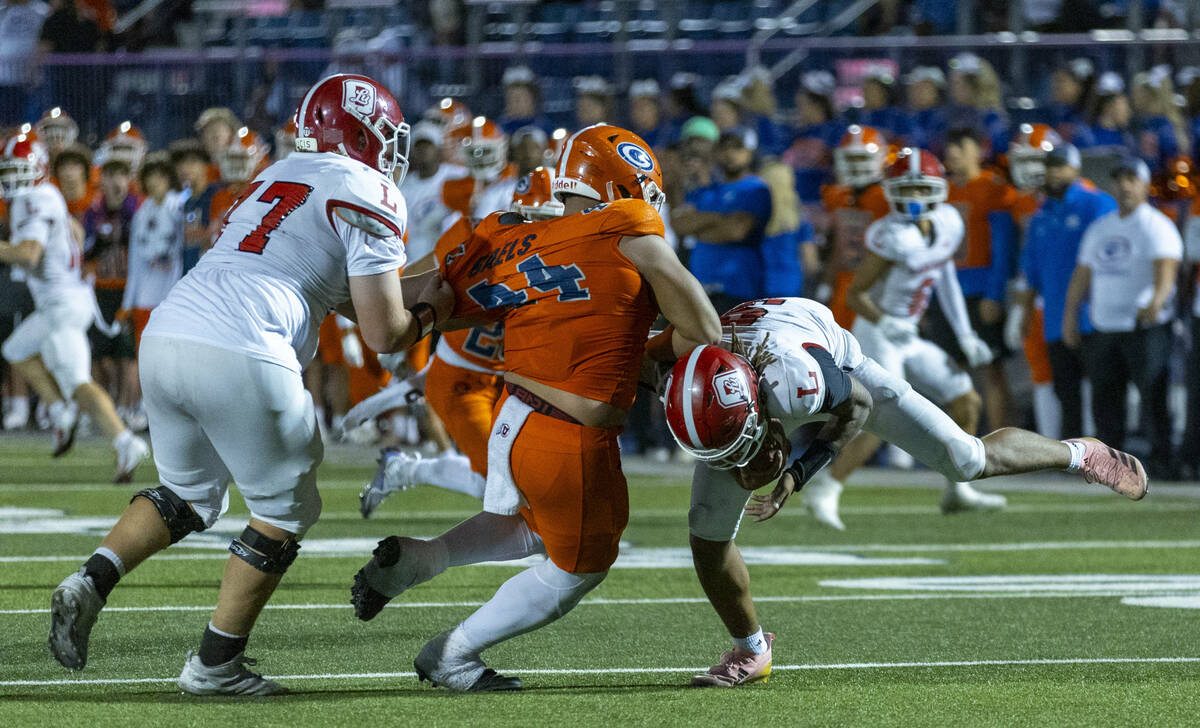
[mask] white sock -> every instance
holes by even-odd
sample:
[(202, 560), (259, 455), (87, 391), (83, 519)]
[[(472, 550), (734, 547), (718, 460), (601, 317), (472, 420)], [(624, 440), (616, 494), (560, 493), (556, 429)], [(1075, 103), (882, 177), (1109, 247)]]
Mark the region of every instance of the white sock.
[(117, 554), (107, 547), (100, 546), (92, 553), (103, 557), (111, 562), (120, 576), (124, 577), (126, 573), (122, 560)]
[(25, 396), (19, 396), (9, 398), (10, 410), (16, 412), (23, 412), (28, 413), (29, 409), (29, 398)]
[(414, 482), (429, 484), (482, 499), (484, 493), (485, 481), (483, 476), (471, 470), (470, 461), (466, 456), (450, 451), (446, 451), (433, 458), (423, 459), (414, 467)]
[(47, 405), (47, 412), (52, 421), (59, 418), (66, 408), (66, 403), (62, 400), (57, 400)]
[(765, 653), (769, 647), (760, 627), (755, 633), (743, 638), (733, 638), (734, 647), (745, 652), (749, 652), (756, 655)]
[(208, 629), (217, 634), (223, 637), (234, 639), (239, 639), (245, 637), (245, 635), (236, 635), (225, 632), (215, 627), (210, 620), (208, 625)]
[(607, 572), (587, 574), (573, 574), (562, 570), (549, 560), (523, 571), (502, 584), (494, 596), (459, 625), (454, 631), (463, 641), (451, 640), (451, 644), (458, 643), (469, 654), (476, 654), (498, 643), (553, 622), (571, 610), (582, 598), (603, 580)]
[(115, 449), (119, 450), (128, 445), (132, 440), (134, 436), (131, 430), (125, 429), (115, 437), (112, 444)]
[(1070, 448), (1071, 454), (1071, 462), (1066, 471), (1074, 473), (1079, 471), (1083, 464), (1083, 458), (1086, 451), (1085, 445), (1080, 442), (1075, 442), (1063, 441)]
[(482, 512), (457, 525), (431, 541), (445, 547), (449, 566), (459, 566), (491, 561), (506, 561), (520, 559), (531, 555), (545, 553), (541, 538), (531, 531), (521, 516), (505, 516)]

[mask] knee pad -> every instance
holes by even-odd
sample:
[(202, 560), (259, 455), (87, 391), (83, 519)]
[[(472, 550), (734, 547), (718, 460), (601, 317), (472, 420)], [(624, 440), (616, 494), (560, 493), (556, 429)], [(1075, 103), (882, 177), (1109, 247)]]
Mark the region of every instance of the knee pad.
[(208, 527), (205, 521), (199, 517), (189, 504), (164, 485), (151, 489), (145, 489), (135, 494), (130, 502), (140, 497), (148, 500), (153, 504), (167, 527), (170, 535), (170, 543), (174, 544), (190, 533), (202, 531)]
[(248, 525), (239, 538), (233, 540), (229, 548), (232, 553), (255, 568), (265, 573), (284, 574), (298, 555), (300, 544), (291, 537), (281, 541), (269, 538)]
[(947, 463), (941, 469), (942, 473), (955, 482), (965, 482), (975, 480), (983, 473), (986, 463), (986, 453), (984, 445), (978, 437), (970, 436), (963, 433), (961, 437), (950, 439), (946, 444)]

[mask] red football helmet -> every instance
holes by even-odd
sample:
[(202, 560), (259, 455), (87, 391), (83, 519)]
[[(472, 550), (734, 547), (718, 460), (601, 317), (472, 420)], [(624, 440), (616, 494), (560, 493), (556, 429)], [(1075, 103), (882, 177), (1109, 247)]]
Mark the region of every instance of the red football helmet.
[(236, 132), (233, 140), (219, 161), (220, 172), (222, 181), (236, 183), (249, 181), (253, 178), (260, 164), (267, 154), (267, 148), (258, 134), (245, 127), (240, 127)]
[(886, 141), (882, 133), (871, 127), (851, 125), (843, 136), (838, 146), (833, 152), (835, 173), (839, 183), (856, 188), (863, 188), (879, 182), (883, 178), (888, 149)]
[(295, 151), (295, 143), (297, 127), (294, 115), (288, 119), (284, 126), (275, 132), (275, 142), (274, 157), (276, 161), (285, 158)]
[(716, 346), (704, 345), (694, 349), (676, 362), (667, 381), (664, 397), (666, 418), (673, 437), (682, 449), (713, 468), (725, 470), (744, 466), (752, 460), (762, 446), (767, 429), (767, 423), (760, 413), (757, 375), (744, 358)]
[(1019, 126), (1019, 131), (1010, 144), (1007, 156), (1010, 175), (1015, 186), (1023, 190), (1030, 190), (1040, 188), (1044, 182), (1045, 172), (1045, 158), (1048, 152), (1063, 144), (1063, 140), (1053, 128), (1046, 124), (1034, 124), (1024, 123)]
[(563, 203), (554, 198), (552, 191), (553, 174), (551, 170), (538, 166), (529, 174), (517, 180), (512, 202), (511, 210), (530, 220), (541, 220), (562, 216), (564, 208)]
[(49, 154), (44, 144), (39, 141), (36, 135), (31, 132), (18, 134), (8, 139), (4, 145), (3, 155), (0, 159), (0, 193), (6, 199), (11, 199), (18, 190), (34, 186), (47, 178), (49, 165)]
[(567, 194), (579, 195), (600, 202), (609, 202), (624, 198), (641, 198), (660, 212), (665, 201), (661, 166), (648, 144), (633, 132), (607, 124), (596, 124), (585, 128), (566, 138), (558, 159), (552, 188), (557, 198)]
[(445, 145), (451, 150), (452, 160), (466, 167), (472, 176), (488, 180), (496, 179), (504, 170), (508, 163), (507, 155), (508, 141), (507, 136), (495, 122), (482, 116), (476, 116), (470, 123), (446, 130)]
[(45, 143), (49, 151), (56, 152), (76, 142), (78, 135), (78, 127), (75, 121), (59, 107), (55, 107), (46, 111), (34, 126), (40, 140)]
[(132, 172), (136, 173), (146, 152), (148, 146), (144, 136), (140, 130), (127, 120), (122, 122), (110, 132), (98, 149), (94, 161), (98, 166), (102, 166), (107, 162), (113, 160), (125, 162), (130, 168)]
[(899, 152), (895, 160), (887, 171), (886, 178), (882, 183), (884, 194), (892, 209), (892, 214), (914, 222), (928, 218), (935, 206), (948, 198), (948, 187), (944, 169), (938, 159), (929, 151), (907, 146)]
[(396, 100), (386, 88), (366, 76), (351, 74), (337, 74), (318, 81), (307, 93), (298, 108), (296, 150), (303, 152), (332, 152), (350, 157), (390, 177), (399, 185), (402, 181), (408, 168), (409, 128)]

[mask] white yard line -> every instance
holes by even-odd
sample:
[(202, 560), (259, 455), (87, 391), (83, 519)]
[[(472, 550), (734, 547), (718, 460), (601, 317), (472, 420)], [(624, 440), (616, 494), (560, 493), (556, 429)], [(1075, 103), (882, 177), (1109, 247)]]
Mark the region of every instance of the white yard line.
[[(1102, 597), (1107, 598), (1132, 596), (1130, 590), (1089, 591), (1063, 591), (991, 592), (953, 592), (878, 594), (775, 596), (755, 597), (755, 603), (774, 603), (885, 601), (968, 600), (1063, 598), (1073, 599)], [(708, 604), (707, 599), (698, 597), (672, 598), (600, 598), (583, 600), (579, 606), (641, 606), (693, 604)], [(206, 605), (162, 605), (149, 606), (108, 607), (103, 610), (105, 614), (129, 612), (209, 612), (215, 607)], [(464, 608), (482, 606), (483, 601), (454, 601), (432, 602), (391, 603), (386, 606), (390, 609)], [(322, 603), (318, 604), (267, 604), (266, 610), (346, 610), (351, 608), (350, 603)], [(1164, 590), (1160, 591), (1140, 592), (1135, 596), (1171, 597), (1196, 595), (1191, 591)], [(51, 613), (48, 608), (28, 609), (0, 609), (0, 615), (42, 615)]]
[[(967, 667), (1079, 665), (1100, 664), (1183, 664), (1200, 662), (1200, 657), (1145, 657), (1117, 658), (1010, 659), (939, 661), (834, 663), (819, 663), (774, 665), (772, 671), (803, 671)], [(700, 673), (707, 671), (706, 667), (627, 667), (563, 669), (524, 669), (504, 670), (504, 674), (523, 675), (579, 675)], [(0, 680), (0, 687), (66, 686), (77, 685), (171, 684), (178, 679), (173, 676), (154, 678), (114, 678), (35, 680)], [(365, 672), (282, 675), (267, 675), (272, 679), (281, 681), (395, 679), (416, 677), (414, 672)]]

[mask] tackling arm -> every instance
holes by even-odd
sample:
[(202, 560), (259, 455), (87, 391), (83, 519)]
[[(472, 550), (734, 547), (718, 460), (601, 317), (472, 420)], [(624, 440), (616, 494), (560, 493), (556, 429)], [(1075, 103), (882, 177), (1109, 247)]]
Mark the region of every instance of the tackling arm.
[(700, 344), (716, 344), (722, 335), (719, 316), (705, 294), (701, 285), (682, 264), (663, 238), (656, 234), (634, 237), (623, 237), (618, 248), (638, 269), (653, 291), (662, 313), (673, 326), (671, 338), (672, 354), (676, 357)]

